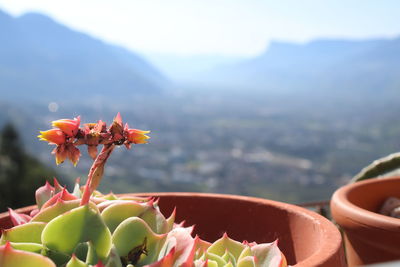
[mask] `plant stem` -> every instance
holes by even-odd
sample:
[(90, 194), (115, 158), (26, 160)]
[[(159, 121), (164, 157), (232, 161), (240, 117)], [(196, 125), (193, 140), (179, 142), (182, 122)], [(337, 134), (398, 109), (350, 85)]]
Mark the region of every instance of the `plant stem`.
[(85, 205), (89, 202), (91, 194), (95, 191), (99, 184), (102, 178), (104, 171), (105, 164), (115, 147), (115, 144), (112, 143), (110, 144), (103, 145), (103, 147), (101, 151), (97, 156), (92, 165), (89, 172), (88, 177), (83, 194), (80, 205)]

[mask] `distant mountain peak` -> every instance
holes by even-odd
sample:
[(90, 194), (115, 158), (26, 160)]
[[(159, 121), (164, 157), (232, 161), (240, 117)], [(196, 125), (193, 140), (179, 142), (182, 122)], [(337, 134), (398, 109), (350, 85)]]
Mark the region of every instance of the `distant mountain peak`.
[(13, 19), (13, 17), (7, 13), (0, 9), (0, 19)]
[(389, 39), (377, 38), (364, 40), (346, 39), (326, 39), (322, 38), (305, 43), (294, 43), (278, 41), (272, 41), (263, 54), (256, 57), (216, 69), (209, 73), (203, 75), (202, 80), (207, 83), (220, 85), (227, 87), (246, 88), (250, 87), (267, 90), (282, 90), (293, 91), (305, 89), (324, 90), (332, 89), (339, 90), (350, 90), (392, 88), (398, 87), (400, 74), (400, 38)]
[(50, 21), (54, 22), (54, 21), (50, 16), (42, 14), (43, 13), (35, 12), (28, 12), (23, 14), (16, 18), (21, 19), (38, 19), (49, 22)]
[(2, 46), (0, 53), (0, 94), (13, 99), (17, 97), (26, 98), (36, 97), (40, 99), (66, 100), (99, 97), (105, 99), (112, 97), (128, 100), (138, 93), (161, 93), (163, 85), (167, 80), (162, 74), (143, 58), (128, 50), (102, 41), (84, 33), (71, 29), (47, 16), (36, 12), (31, 12), (18, 17), (12, 17), (5, 13), (5, 17), (10, 19), (5, 23), (0, 23), (0, 30), (9, 34), (0, 36), (0, 42)]

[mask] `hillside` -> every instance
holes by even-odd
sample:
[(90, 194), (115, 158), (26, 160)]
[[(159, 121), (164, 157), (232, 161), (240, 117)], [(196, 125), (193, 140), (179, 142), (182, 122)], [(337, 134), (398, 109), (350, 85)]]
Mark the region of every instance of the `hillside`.
[(162, 91), (162, 85), (166, 83), (166, 79), (160, 72), (138, 55), (123, 48), (105, 43), (88, 35), (70, 29), (41, 14), (30, 13), (15, 18), (5, 13), (0, 10), (0, 32), (5, 33), (0, 35), (1, 48), (0, 53), (0, 93), (8, 100), (50, 100), (55, 101), (78, 100), (84, 98), (112, 97), (118, 99), (128, 99), (135, 93), (156, 93)]

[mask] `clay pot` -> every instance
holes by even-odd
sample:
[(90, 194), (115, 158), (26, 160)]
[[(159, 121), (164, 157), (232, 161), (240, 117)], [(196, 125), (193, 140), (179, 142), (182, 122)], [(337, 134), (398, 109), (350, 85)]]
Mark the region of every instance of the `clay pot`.
[(331, 211), (334, 219), (344, 231), (346, 254), (349, 266), (354, 266), (400, 259), (400, 219), (393, 218), (376, 213), (386, 199), (391, 196), (400, 197), (400, 176), (395, 178), (377, 179), (372, 179), (347, 185), (337, 190), (334, 194), (331, 201)]
[[(138, 195), (160, 197), (159, 205), (162, 212), (168, 216), (176, 206), (177, 210), (177, 222), (185, 220), (185, 225), (195, 225), (195, 234), (208, 241), (214, 241), (222, 236), (225, 231), (230, 237), (237, 240), (244, 240), (260, 242), (271, 242), (279, 238), (279, 246), (287, 258), (288, 264), (296, 266), (310, 267), (314, 266), (335, 267), (345, 266), (345, 262), (340, 233), (332, 223), (318, 214), (297, 206), (263, 199), (240, 196), (212, 194), (188, 193), (147, 193)], [(0, 214), (0, 227), (10, 227), (7, 214)], [(19, 211), (27, 212), (33, 207), (29, 207)]]

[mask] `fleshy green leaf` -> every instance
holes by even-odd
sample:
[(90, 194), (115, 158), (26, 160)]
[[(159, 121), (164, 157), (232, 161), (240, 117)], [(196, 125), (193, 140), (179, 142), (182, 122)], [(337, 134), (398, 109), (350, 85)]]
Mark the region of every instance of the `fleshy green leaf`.
[(118, 202), (105, 208), (101, 213), (101, 217), (102, 217), (105, 223), (112, 233), (121, 222), (130, 217), (136, 217), (140, 216), (143, 212), (149, 208), (149, 207), (137, 202), (129, 201), (125, 201), (121, 202)]
[(116, 195), (111, 192), (111, 193), (108, 194), (103, 197), (104, 199), (109, 200), (117, 200), (118, 198)]
[(231, 261), (234, 265), (235, 267), (236, 265), (236, 260), (232, 254), (228, 252), (230, 251), (227, 250), (226, 251), (222, 257), (227, 263), (228, 261), (228, 265)]
[(55, 204), (42, 210), (32, 218), (33, 223), (34, 222), (48, 222), (55, 218), (56, 217), (72, 209), (79, 207), (80, 201), (79, 199), (75, 200), (66, 201), (59, 199)]
[(47, 257), (49, 258), (58, 266), (66, 264), (69, 260), (71, 256), (67, 254), (62, 253), (58, 251), (48, 249), (45, 246), (41, 252), (42, 255)]
[(197, 236), (195, 240), (191, 235), (192, 228), (187, 228), (179, 227), (174, 229), (168, 233), (166, 241), (161, 250), (158, 259), (159, 259), (168, 253), (173, 249), (175, 250), (174, 257), (174, 266), (189, 266), (193, 263), (196, 249), (196, 244), (199, 239)]
[(70, 260), (65, 267), (89, 267), (86, 263), (80, 260), (74, 255), (73, 254)]
[(244, 257), (238, 261), (237, 267), (256, 267), (255, 260), (254, 262), (254, 257), (252, 256), (246, 256)]
[(120, 257), (114, 245), (111, 250), (107, 261), (105, 265), (107, 267), (123, 267), (121, 261)]
[(237, 265), (234, 265), (230, 262), (229, 262), (224, 266), (222, 267), (233, 267)]
[(227, 234), (224, 234), (223, 237), (216, 241), (208, 248), (207, 252), (222, 256), (225, 254), (226, 250), (234, 256), (236, 260), (238, 259), (241, 253), (246, 246), (243, 244), (228, 237)]
[(257, 260), (257, 265), (264, 267), (264, 266), (273, 267), (279, 267), (286, 266), (286, 260), (282, 253), (279, 249), (277, 245), (277, 241), (270, 243), (259, 244), (251, 247), (251, 251), (253, 255)]
[(159, 260), (151, 264), (146, 266), (147, 267), (169, 267), (174, 266), (174, 260), (175, 248), (172, 248), (167, 255), (163, 257)]
[(250, 246), (246, 246), (245, 250), (244, 248), (240, 255), (238, 259), (239, 260), (240, 260), (245, 257), (248, 256), (252, 256), (252, 254)]
[[(162, 213), (156, 208), (152, 206), (150, 206), (150, 208), (144, 211), (139, 217), (143, 219), (155, 233), (159, 234), (163, 234), (167, 232), (168, 225), (166, 220)], [(151, 205), (150, 201), (147, 205)]]
[(9, 267), (28, 267), (26, 266), (33, 267), (56, 267), (56, 265), (49, 259), (41, 255), (35, 253), (17, 250), (13, 249), (10, 244), (11, 243), (7, 243), (0, 247), (0, 266)]
[(29, 252), (37, 253), (40, 254), (43, 249), (44, 248), (42, 244), (34, 243), (20, 243), (10, 242), (11, 245), (14, 249), (21, 250)]
[(49, 248), (55, 250), (71, 255), (79, 243), (91, 241), (96, 251), (97, 256), (102, 260), (106, 259), (111, 248), (111, 234), (110, 232), (102, 220), (98, 211), (87, 205), (81, 206), (65, 213), (55, 218), (47, 224), (42, 233), (42, 243)]
[(21, 225), (27, 223), (31, 220), (31, 217), (28, 215), (27, 214), (19, 213), (10, 208), (8, 208), (9, 214), (10, 219), (14, 227), (15, 226)]
[(205, 255), (206, 259), (216, 262), (218, 266), (222, 267), (228, 263), (220, 256), (209, 252), (206, 252)]
[(86, 260), (87, 255), (88, 251), (88, 244), (89, 243), (86, 242), (78, 244), (74, 251), (74, 255), (79, 259), (82, 260)]
[(50, 185), (48, 181), (45, 182), (47, 183), (43, 186), (38, 188), (35, 193), (36, 203), (39, 209), (41, 208), (43, 204), (49, 200), (54, 194), (55, 193), (55, 189), (54, 187)]
[[(166, 235), (159, 235), (154, 233), (146, 223), (141, 219), (134, 216), (123, 221), (115, 230), (112, 237), (113, 242), (120, 256), (125, 258), (128, 263), (136, 264), (136, 260), (140, 265), (144, 264), (148, 264), (155, 261), (158, 254), (165, 239)], [(148, 251), (146, 256), (144, 252), (145, 248)]]
[(206, 267), (219, 267), (218, 262), (213, 260), (208, 260), (207, 263)]
[(95, 249), (92, 243), (90, 242), (88, 242), (88, 250), (86, 259), (86, 263), (91, 265), (95, 265), (99, 260)]
[(2, 236), (0, 240), (0, 244), (5, 244), (6, 241), (14, 242), (35, 243), (41, 243), (41, 235), (43, 230), (46, 225), (46, 223), (38, 222), (32, 222), (30, 223), (22, 224), (6, 230), (4, 230)]
[(205, 258), (203, 257), (208, 248), (211, 246), (211, 243), (208, 242), (203, 240), (198, 237), (195, 238), (197, 238), (196, 242), (196, 246), (195, 259), (196, 259)]
[(166, 231), (168, 232), (172, 230), (174, 225), (176, 214), (176, 209), (174, 209), (170, 216), (166, 220)]
[(74, 189), (73, 190), (72, 194), (78, 198), (81, 198), (82, 196), (82, 194), (80, 188), (80, 178), (78, 177), (75, 181)]

